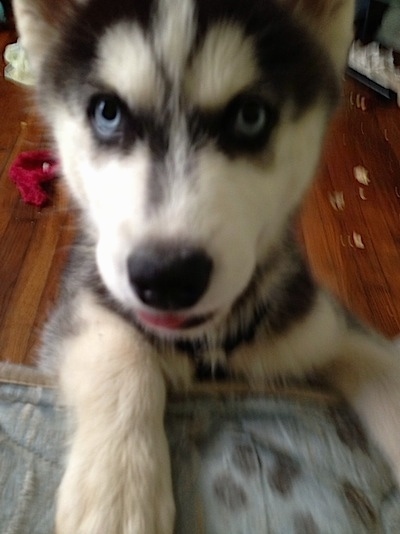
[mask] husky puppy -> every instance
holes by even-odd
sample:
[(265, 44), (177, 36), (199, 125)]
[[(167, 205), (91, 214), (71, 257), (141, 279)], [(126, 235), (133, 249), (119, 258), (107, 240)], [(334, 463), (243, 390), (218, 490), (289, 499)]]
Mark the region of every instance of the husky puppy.
[(400, 362), (392, 345), (359, 324), (329, 295), (314, 284), (291, 231), (293, 217), (314, 173), (328, 119), (337, 103), (339, 83), (351, 37), (354, 2), (347, 0), (13, 0), (18, 29), (38, 79), (38, 94), (41, 108), (53, 132), (67, 185), (81, 212), (81, 234), (72, 253), (60, 302), (45, 331), (41, 363), (58, 376), (62, 395), (73, 416), (69, 456), (58, 496), (56, 531), (60, 534), (172, 534), (174, 515), (168, 447), (163, 427), (166, 387), (188, 390), (197, 380), (218, 379), (247, 382), (250, 388), (278, 378), (302, 378), (311, 373), (318, 374), (349, 401), (386, 455), (400, 481)]

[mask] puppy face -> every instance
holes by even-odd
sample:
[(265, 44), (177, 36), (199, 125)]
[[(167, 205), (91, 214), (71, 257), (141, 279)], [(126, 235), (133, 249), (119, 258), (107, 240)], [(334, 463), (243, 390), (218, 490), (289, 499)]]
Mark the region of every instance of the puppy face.
[(337, 63), (321, 44), (312, 38), (287, 2), (226, 0), (155, 0), (119, 1), (109, 7), (99, 0), (93, 0), (72, 5), (63, 32), (55, 32), (51, 50), (39, 67), (41, 84), (67, 182), (84, 213), (96, 244), (97, 266), (107, 289), (126, 309), (133, 311), (144, 327), (166, 336), (189, 335), (224, 316), (248, 286), (259, 266), (268, 261), (312, 176), (318, 157), (327, 116), (333, 107), (337, 93)]

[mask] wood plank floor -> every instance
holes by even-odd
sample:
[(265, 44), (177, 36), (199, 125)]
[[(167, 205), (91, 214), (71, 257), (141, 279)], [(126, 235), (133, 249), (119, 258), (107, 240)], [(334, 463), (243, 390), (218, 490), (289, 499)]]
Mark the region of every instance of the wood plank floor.
[[(302, 242), (316, 276), (365, 320), (390, 337), (400, 333), (400, 111), (395, 104), (386, 102), (351, 80), (346, 80), (342, 105), (329, 131), (316, 183), (307, 197), (300, 221)], [(48, 147), (49, 142), (24, 90), (3, 80), (3, 63), (0, 82), (0, 358), (20, 363), (33, 362), (41, 326), (56, 297), (60, 273), (74, 230), (74, 217), (60, 183), (56, 182), (50, 188), (51, 202), (46, 208), (38, 209), (23, 203), (8, 176), (9, 166), (20, 151)], [(6, 44), (15, 40), (13, 32), (2, 31), (0, 35), (0, 52)], [(360, 95), (367, 99), (367, 111), (360, 110)], [(362, 167), (361, 183), (353, 176), (356, 167)]]
[[(39, 332), (43, 322), (56, 297), (60, 270), (66, 258), (67, 247), (73, 234), (73, 216), (68, 209), (68, 200), (59, 183), (50, 186), (51, 203), (41, 210), (23, 203), (15, 187), (8, 178), (8, 170), (10, 165), (21, 151), (32, 150), (50, 147), (49, 142), (42, 124), (34, 111), (30, 97), (30, 92), (4, 80), (2, 63), (0, 82), (0, 278), (0, 358), (19, 363), (32, 363)], [(0, 50), (2, 54), (6, 43), (15, 41), (15, 34), (11, 32), (0, 32)]]
[[(302, 221), (303, 236), (307, 253), (316, 276), (367, 322), (390, 337), (400, 333), (400, 111), (394, 102), (387, 102), (353, 81), (347, 80), (344, 87), (343, 101), (327, 137), (316, 183), (309, 194), (304, 207)], [(363, 111), (358, 105), (362, 96), (366, 99), (367, 110)]]

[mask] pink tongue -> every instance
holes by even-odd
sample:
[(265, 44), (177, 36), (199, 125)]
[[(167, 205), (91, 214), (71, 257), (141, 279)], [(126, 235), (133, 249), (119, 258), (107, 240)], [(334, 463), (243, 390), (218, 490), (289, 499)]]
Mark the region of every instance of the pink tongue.
[(138, 313), (139, 319), (143, 322), (149, 324), (153, 326), (160, 327), (168, 329), (179, 329), (185, 324), (186, 320), (182, 317), (176, 315), (170, 314), (165, 314), (157, 315), (149, 313), (143, 311)]

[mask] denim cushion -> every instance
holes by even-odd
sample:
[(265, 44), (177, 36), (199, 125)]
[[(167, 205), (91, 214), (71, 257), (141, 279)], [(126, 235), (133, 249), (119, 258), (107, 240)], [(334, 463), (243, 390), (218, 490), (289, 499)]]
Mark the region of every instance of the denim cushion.
[[(176, 534), (305, 534), (324, 533), (339, 534), (388, 533), (400, 532), (400, 497), (385, 462), (366, 436), (358, 420), (347, 407), (335, 398), (304, 390), (285, 389), (261, 396), (240, 394), (214, 395), (196, 395), (180, 400), (169, 400), (166, 417), (166, 427), (171, 449), (174, 488), (177, 507)], [(0, 364), (0, 534), (49, 534), (53, 532), (54, 502), (63, 467), (65, 427), (65, 411), (57, 406), (57, 392), (50, 381), (33, 369)]]

